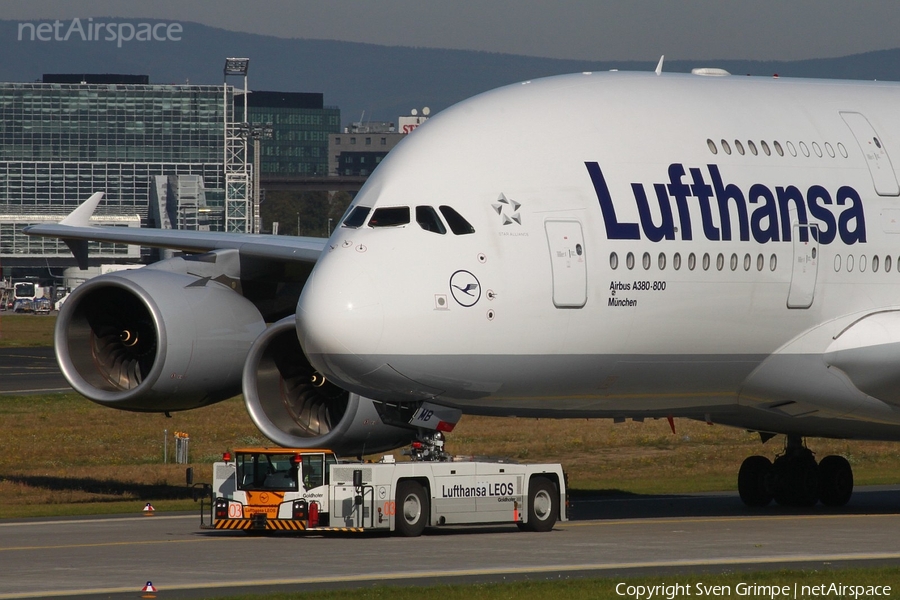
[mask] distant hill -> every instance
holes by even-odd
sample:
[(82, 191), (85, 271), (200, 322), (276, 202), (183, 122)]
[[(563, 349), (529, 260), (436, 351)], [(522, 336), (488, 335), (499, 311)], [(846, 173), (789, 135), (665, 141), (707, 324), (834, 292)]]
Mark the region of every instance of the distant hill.
[[(340, 107), (344, 124), (359, 119), (364, 110), (367, 120), (394, 120), (411, 109), (428, 106), (435, 112), (467, 97), (506, 84), (549, 75), (592, 70), (653, 70), (659, 57), (643, 62), (562, 60), (495, 53), (386, 46), (322, 40), (287, 39), (244, 33), (237, 33), (188, 22), (181, 23), (180, 41), (125, 41), (120, 48), (115, 41), (82, 41), (77, 33), (67, 41), (29, 41), (29, 28), (24, 31), (25, 40), (19, 41), (18, 21), (0, 21), (0, 52), (7, 58), (0, 67), (0, 81), (26, 82), (40, 80), (43, 73), (117, 73), (149, 75), (151, 83), (222, 84), (224, 59), (230, 56), (250, 57), (250, 89), (324, 93), (326, 104)], [(784, 76), (900, 80), (900, 48), (838, 58), (780, 62), (717, 60), (666, 62), (665, 71), (686, 72), (697, 66), (721, 67), (735, 74), (769, 75), (776, 73)], [(114, 20), (94, 17), (93, 24)], [(129, 22), (136, 25), (142, 20), (130, 18)], [(72, 23), (65, 20), (61, 33)], [(159, 21), (143, 20), (154, 25)]]

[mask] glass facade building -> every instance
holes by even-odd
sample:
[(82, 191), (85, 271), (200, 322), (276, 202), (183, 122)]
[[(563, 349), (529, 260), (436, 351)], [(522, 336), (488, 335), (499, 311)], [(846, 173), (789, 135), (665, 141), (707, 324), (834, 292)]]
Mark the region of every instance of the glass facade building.
[[(233, 188), (234, 172), (252, 157), (240, 148), (250, 131), (242, 126), (244, 98), (232, 85), (158, 85), (139, 75), (64, 75), (44, 75), (42, 83), (0, 83), (0, 260), (6, 276), (8, 267), (53, 267), (73, 265), (72, 254), (59, 240), (27, 238), (21, 230), (29, 224), (58, 221), (97, 190), (106, 194), (95, 214), (95, 221), (106, 225), (225, 230), (230, 213), (246, 209), (226, 203), (226, 187)], [(328, 165), (328, 137), (340, 129), (340, 109), (324, 106), (321, 93), (252, 92), (247, 95), (250, 126), (271, 125), (273, 137), (261, 140), (261, 175), (327, 175)], [(90, 255), (93, 263), (142, 258), (136, 247), (92, 243)]]
[[(30, 241), (20, 232), (24, 226), (37, 222), (58, 220), (97, 190), (107, 193), (96, 214), (100, 223), (122, 225), (148, 224), (151, 192), (158, 176), (201, 176), (212, 221), (222, 212), (224, 197), (224, 102), (233, 102), (233, 87), (121, 83), (122, 77), (111, 76), (108, 83), (61, 83), (46, 75), (43, 83), (0, 83), (0, 256), (6, 264), (27, 265), (29, 259), (43, 264), (49, 257), (72, 257), (63, 244), (54, 240)], [(93, 257), (121, 258), (132, 255), (124, 246), (95, 245)]]
[(248, 96), (248, 111), (251, 126), (272, 125), (272, 137), (263, 141), (261, 148), (261, 176), (276, 175), (327, 176), (328, 172), (328, 158), (329, 135), (340, 131), (340, 110), (336, 107), (324, 106), (322, 93), (298, 93), (255, 91)]
[(105, 209), (113, 214), (138, 214), (146, 218), (151, 175), (203, 175), (209, 200), (221, 197), (224, 186), (221, 177), (224, 148), (223, 86), (192, 86), (97, 84), (34, 84), (0, 83), (0, 213), (48, 212), (63, 215), (95, 191), (106, 190)]

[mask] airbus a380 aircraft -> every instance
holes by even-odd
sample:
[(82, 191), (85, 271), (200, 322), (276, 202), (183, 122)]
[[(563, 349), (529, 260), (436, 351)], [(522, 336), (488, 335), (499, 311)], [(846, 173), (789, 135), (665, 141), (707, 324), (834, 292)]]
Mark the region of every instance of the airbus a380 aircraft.
[(900, 187), (890, 156), (900, 161), (900, 85), (889, 83), (734, 77), (712, 69), (690, 74), (584, 73), (524, 82), (476, 96), (436, 115), (390, 153), (370, 178), (329, 240), (88, 227), (96, 196), (58, 225), (31, 226), (30, 234), (62, 237), (83, 258), (87, 239), (179, 248), (189, 254), (137, 270), (99, 276), (75, 290), (59, 316), (55, 342), (60, 365), (74, 388), (96, 402), (131, 410), (162, 411), (192, 408), (233, 395), (241, 383), (250, 414), (264, 434), (281, 445), (329, 446), (350, 453), (399, 446), (415, 434), (397, 425), (404, 407), (441, 406), (476, 414), (557, 417), (685, 417), (786, 436), (785, 452), (774, 462), (759, 456), (747, 458), (739, 473), (740, 496), (749, 504), (844, 504), (853, 490), (850, 463), (838, 456), (817, 461), (802, 441), (805, 436), (900, 440)]

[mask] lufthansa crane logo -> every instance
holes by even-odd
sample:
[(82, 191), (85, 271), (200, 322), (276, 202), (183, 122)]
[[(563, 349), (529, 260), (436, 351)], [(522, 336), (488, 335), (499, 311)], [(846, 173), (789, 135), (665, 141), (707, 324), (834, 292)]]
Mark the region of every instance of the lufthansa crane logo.
[(481, 295), (481, 287), (477, 278), (471, 272), (464, 270), (459, 270), (454, 272), (450, 279), (450, 289), (453, 297), (462, 307), (470, 307), (477, 303)]

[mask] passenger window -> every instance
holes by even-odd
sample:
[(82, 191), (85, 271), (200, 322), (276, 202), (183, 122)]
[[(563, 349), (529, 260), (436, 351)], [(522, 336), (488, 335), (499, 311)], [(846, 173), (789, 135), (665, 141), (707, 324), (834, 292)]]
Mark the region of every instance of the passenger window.
[(456, 235), (461, 235), (474, 233), (475, 231), (474, 227), (454, 209), (449, 206), (443, 205), (439, 207), (441, 213), (446, 220), (452, 232)]
[(435, 209), (431, 206), (416, 206), (416, 221), (424, 230), (437, 233), (442, 235), (446, 233), (446, 228), (440, 219)]
[(344, 227), (353, 228), (358, 228), (362, 226), (372, 207), (360, 206), (355, 206), (352, 210), (342, 224)]
[(372, 216), (369, 221), (368, 225), (373, 228), (392, 227), (405, 225), (410, 222), (410, 211), (409, 207), (385, 207), (375, 209)]

